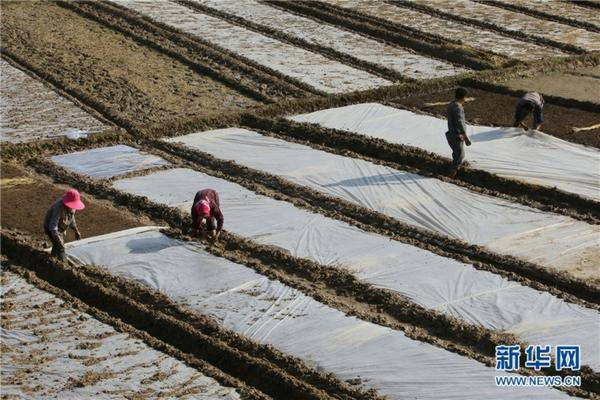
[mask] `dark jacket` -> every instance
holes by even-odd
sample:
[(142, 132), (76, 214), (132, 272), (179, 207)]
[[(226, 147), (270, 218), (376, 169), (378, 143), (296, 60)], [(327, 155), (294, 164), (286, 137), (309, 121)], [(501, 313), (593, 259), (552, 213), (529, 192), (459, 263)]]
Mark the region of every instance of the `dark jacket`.
[(449, 105), (447, 109), (447, 113), (448, 133), (457, 136), (461, 134), (466, 134), (467, 126), (466, 128), (465, 114), (464, 109), (462, 105), (456, 101), (452, 101)]
[(78, 229), (75, 218), (75, 213), (63, 205), (62, 199), (58, 199), (49, 209), (46, 214), (44, 222), (44, 229), (50, 236), (58, 238), (60, 235), (64, 234), (69, 227), (78, 232)]

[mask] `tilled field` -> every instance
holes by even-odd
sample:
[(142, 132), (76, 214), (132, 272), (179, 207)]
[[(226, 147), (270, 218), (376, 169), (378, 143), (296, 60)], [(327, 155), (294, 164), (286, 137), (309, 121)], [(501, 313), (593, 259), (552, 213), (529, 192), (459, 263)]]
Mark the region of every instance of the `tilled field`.
[[(313, 1), (281, 2), (248, 0), (243, 2), (118, 0), (90, 2), (2, 2), (2, 156), (1, 172), (2, 234), (2, 398), (226, 398), (279, 399), (596, 398), (600, 393), (600, 296), (598, 184), (598, 96), (574, 96), (535, 81), (543, 72), (593, 78), (599, 64), (596, 21), (589, 6), (570, 4), (561, 17), (556, 6), (477, 2), (459, 21), (464, 37), (447, 21), (466, 6), (427, 2)], [(513, 375), (539, 377), (579, 375), (580, 386), (504, 387), (494, 384), (496, 345), (581, 344), (581, 369), (556, 371), (554, 365), (537, 371), (524, 365)], [(83, 240), (67, 242), (68, 262), (50, 257), (41, 222), (48, 207), (70, 186), (79, 190), (87, 207), (76, 214)], [(445, 110), (457, 85), (466, 86), (472, 99), (464, 105), (474, 144), (466, 150), (470, 166), (451, 179), (448, 175), (448, 149), (435, 141), (444, 134)], [(226, 227), (217, 243), (193, 234), (188, 214), (196, 190), (209, 187), (219, 191)], [(544, 133), (526, 133), (510, 128), (517, 99), (532, 87), (546, 95)]]
[(207, 115), (226, 110), (237, 110), (253, 105), (254, 101), (222, 83), (196, 73), (193, 69), (152, 49), (140, 45), (133, 40), (82, 17), (55, 4), (48, 3), (11, 2), (3, 5), (3, 13), (6, 19), (2, 31), (3, 46), (12, 54), (17, 55), (45, 73), (59, 76), (69, 88), (105, 104), (120, 118), (125, 118), (138, 124), (201, 114)]

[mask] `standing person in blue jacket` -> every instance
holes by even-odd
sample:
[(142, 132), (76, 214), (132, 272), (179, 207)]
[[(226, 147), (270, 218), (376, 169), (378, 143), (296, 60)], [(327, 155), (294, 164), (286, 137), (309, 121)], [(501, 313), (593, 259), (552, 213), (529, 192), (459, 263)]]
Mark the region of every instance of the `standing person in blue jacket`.
[(516, 106), (514, 121), (513, 126), (516, 127), (520, 126), (525, 129), (529, 129), (524, 122), (525, 118), (533, 111), (533, 123), (532, 129), (539, 130), (543, 121), (543, 114), (544, 100), (542, 95), (536, 92), (527, 92), (518, 102)]
[(455, 90), (455, 97), (454, 101), (450, 102), (447, 111), (448, 130), (445, 134), (449, 145), (452, 150), (452, 165), (450, 175), (453, 179), (457, 175), (458, 171), (464, 162), (465, 156), (465, 152), (464, 145), (470, 146), (471, 142), (467, 134), (467, 130), (463, 105), (466, 100), (467, 93), (466, 89), (460, 87)]

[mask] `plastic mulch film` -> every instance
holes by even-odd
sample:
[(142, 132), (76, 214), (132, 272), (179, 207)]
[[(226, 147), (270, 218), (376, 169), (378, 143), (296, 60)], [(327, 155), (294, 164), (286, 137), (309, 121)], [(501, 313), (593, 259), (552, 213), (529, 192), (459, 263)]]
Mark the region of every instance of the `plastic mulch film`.
[(318, 45), (325, 46), (364, 61), (381, 65), (401, 73), (407, 77), (417, 79), (428, 79), (454, 75), (469, 71), (465, 68), (458, 67), (446, 62), (424, 56), (399, 47), (386, 44), (375, 40), (369, 39), (364, 36), (285, 11), (279, 9), (255, 0), (239, 0), (228, 2), (217, 0), (193, 0), (199, 3), (218, 10), (282, 32)]
[[(484, 22), (493, 24), (506, 30), (518, 32), (533, 36), (553, 40), (565, 44), (577, 46), (588, 51), (600, 50), (600, 34), (583, 29), (536, 17), (522, 13), (467, 0), (436, 0), (434, 4), (435, 9), (439, 11)], [(417, 4), (432, 5), (430, 0), (414, 0)], [(398, 12), (403, 12), (401, 7)]]
[(242, 165), (276, 175), (326, 194), (346, 200), (371, 210), (377, 211), (414, 226), (432, 231), (473, 244), (481, 245), (499, 253), (518, 257), (546, 266), (563, 270), (578, 269), (596, 271), (594, 263), (600, 255), (598, 245), (600, 227), (559, 215), (544, 212), (494, 197), (483, 195), (449, 183), (361, 160), (320, 151), (307, 146), (261, 135), (244, 129), (230, 128), (168, 139), (173, 142), (179, 142), (223, 159), (232, 160)]
[(77, 262), (103, 266), (113, 273), (142, 283), (163, 293), (178, 303), (212, 316), (226, 328), (264, 344), (269, 344), (290, 355), (297, 357), (325, 372), (333, 373), (343, 380), (356, 379), (366, 388), (374, 388), (393, 399), (417, 397), (421, 399), (457, 399), (490, 397), (515, 398), (567, 398), (566, 394), (547, 388), (519, 388), (497, 387), (494, 380), (495, 370), (475, 361), (433, 346), (407, 338), (402, 332), (383, 327), (345, 315), (277, 281), (272, 281), (248, 268), (211, 255), (195, 244), (171, 239), (157, 231), (133, 232), (124, 231), (117, 233), (69, 243), (67, 250), (69, 256)]
[(341, 93), (369, 89), (392, 84), (392, 82), (364, 71), (359, 70), (323, 56), (283, 42), (217, 18), (193, 10), (177, 3), (163, 0), (118, 0), (114, 2), (162, 23), (166, 24), (233, 52), (264, 66), (296, 79), (317, 89), (329, 93)]
[(69, 171), (99, 179), (105, 179), (137, 171), (168, 165), (169, 163), (160, 157), (145, 153), (126, 145), (115, 145), (117, 146), (106, 147), (54, 156), (50, 158), (55, 163)]
[(0, 357), (2, 364), (2, 398), (37, 399), (89, 399), (93, 398), (110, 399), (136, 398), (142, 391), (145, 397), (152, 398), (237, 399), (241, 398), (234, 389), (221, 386), (217, 381), (204, 375), (173, 358), (150, 348), (142, 341), (120, 332), (84, 313), (70, 307), (58, 298), (33, 286), (17, 275), (2, 271), (2, 294), (3, 308), (0, 335), (2, 346)]
[(75, 139), (105, 130), (110, 127), (89, 114), (67, 99), (61, 96), (39, 81), (31, 77), (4, 60), (0, 58), (0, 90), (2, 94), (0, 98), (0, 142), (10, 142), (17, 143), (62, 136)]
[(600, 13), (593, 8), (583, 5), (578, 5), (577, 2), (558, 2), (551, 0), (514, 0), (508, 1), (504, 0), (500, 0), (499, 3), (503, 3), (516, 5), (555, 16), (568, 18), (574, 20), (582, 21), (596, 26), (596, 28), (600, 29)]
[[(472, 125), (468, 125), (468, 134), (473, 144), (466, 148), (467, 159), (474, 168), (482, 169), (502, 176), (535, 184), (552, 187), (600, 201), (600, 151), (594, 148), (572, 143), (538, 131), (526, 131), (520, 128), (496, 128)], [(331, 109), (295, 116), (289, 119), (299, 122), (315, 123), (324, 127), (343, 130), (366, 136), (383, 139), (391, 143), (410, 145), (446, 157), (451, 157), (451, 151), (446, 140), (447, 120), (415, 113), (375, 103), (366, 103)]]
[(203, 188), (212, 188), (218, 191), (225, 218), (225, 229), (263, 244), (275, 246), (297, 257), (306, 258), (328, 267), (348, 270), (365, 282), (397, 292), (426, 308), (442, 311), (470, 323), (491, 329), (509, 331), (525, 342), (550, 344), (554, 346), (566, 343), (579, 343), (584, 350), (581, 360), (596, 369), (600, 369), (600, 316), (598, 312), (565, 302), (551, 294), (539, 291), (485, 271), (476, 270), (472, 265), (461, 263), (379, 235), (365, 232), (345, 223), (297, 208), (289, 203), (259, 195), (237, 184), (188, 169), (173, 169), (113, 182), (116, 188), (127, 193), (148, 197), (151, 201), (189, 212), (196, 191)]
[(545, 58), (552, 56), (567, 56), (567, 54), (555, 48), (545, 47), (529, 42), (522, 41), (505, 36), (498, 33), (454, 20), (450, 20), (441, 18), (408, 8), (400, 9), (393, 4), (377, 0), (321, 0), (327, 3), (359, 12), (397, 24), (442, 37), (451, 40), (460, 41), (480, 50), (489, 51), (516, 59), (528, 61)]

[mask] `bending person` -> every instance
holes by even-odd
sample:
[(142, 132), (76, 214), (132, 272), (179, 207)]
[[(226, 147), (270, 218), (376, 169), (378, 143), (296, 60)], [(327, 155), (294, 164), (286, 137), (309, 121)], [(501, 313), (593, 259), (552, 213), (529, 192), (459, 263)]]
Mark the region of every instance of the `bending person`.
[(197, 192), (195, 196), (191, 210), (192, 222), (194, 230), (199, 234), (205, 232), (211, 232), (211, 235), (214, 241), (218, 240), (224, 221), (224, 217), (220, 209), (220, 205), (218, 193), (212, 189), (204, 189)]
[(516, 127), (520, 126), (525, 129), (529, 129), (524, 122), (525, 118), (533, 111), (533, 123), (532, 129), (539, 130), (543, 121), (543, 114), (544, 100), (542, 95), (536, 92), (527, 92), (518, 102), (516, 106), (514, 121), (513, 126)]
[(448, 105), (447, 114), (448, 130), (446, 133), (446, 137), (449, 145), (452, 150), (452, 165), (450, 175), (453, 179), (455, 177), (459, 169), (464, 162), (465, 156), (465, 152), (464, 145), (470, 146), (471, 142), (467, 135), (467, 130), (463, 105), (466, 100), (467, 91), (464, 88), (460, 87), (455, 90), (455, 99)]
[(52, 242), (52, 249), (51, 254), (65, 260), (64, 237), (68, 228), (72, 228), (75, 232), (75, 236), (77, 240), (81, 239), (81, 235), (78, 229), (75, 218), (75, 211), (84, 209), (85, 205), (80, 198), (80, 193), (74, 189), (69, 189), (60, 199), (56, 200), (46, 213), (44, 224), (44, 229), (45, 233)]

